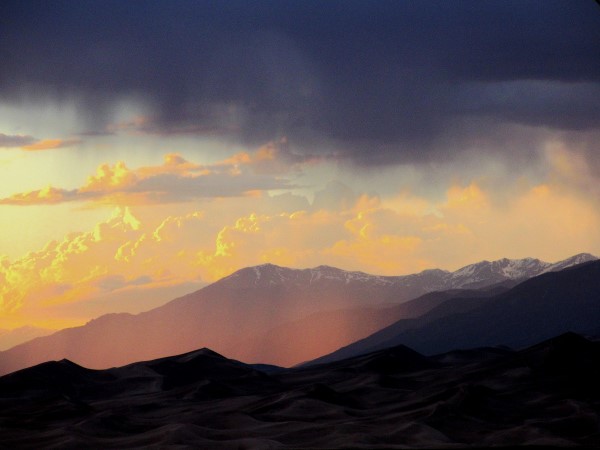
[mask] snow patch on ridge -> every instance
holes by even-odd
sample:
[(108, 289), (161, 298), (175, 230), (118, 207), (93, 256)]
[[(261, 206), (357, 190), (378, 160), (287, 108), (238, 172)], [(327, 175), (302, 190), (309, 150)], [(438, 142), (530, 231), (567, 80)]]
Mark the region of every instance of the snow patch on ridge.
[(599, 259), (589, 254), (579, 254), (565, 260), (554, 263), (549, 263), (534, 258), (510, 259), (506, 258), (494, 261), (483, 261), (463, 267), (453, 272), (437, 269), (429, 269), (415, 274), (399, 276), (377, 276), (358, 271), (345, 271), (334, 267), (323, 265), (317, 267), (304, 269), (291, 269), (268, 263), (240, 270), (220, 281), (230, 280), (240, 289), (263, 286), (282, 286), (286, 289), (324, 286), (329, 283), (346, 285), (350, 287), (356, 286), (361, 289), (376, 288), (395, 288), (415, 290), (416, 294), (440, 290), (483, 287), (509, 280), (524, 280), (551, 271), (558, 271), (578, 264)]

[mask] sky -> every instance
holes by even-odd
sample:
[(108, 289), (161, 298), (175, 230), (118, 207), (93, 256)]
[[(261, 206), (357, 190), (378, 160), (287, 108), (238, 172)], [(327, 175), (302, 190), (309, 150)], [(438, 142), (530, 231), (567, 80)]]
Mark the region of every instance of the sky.
[(482, 259), (535, 257), (553, 262), (584, 251), (600, 256), (600, 6), (593, 0), (335, 1), (60, 1), (6, 0), (0, 3), (0, 328), (76, 326), (107, 312), (143, 312), (247, 266), (269, 263), (298, 268), (326, 265), (384, 275), (402, 275), (432, 268), (453, 270)]

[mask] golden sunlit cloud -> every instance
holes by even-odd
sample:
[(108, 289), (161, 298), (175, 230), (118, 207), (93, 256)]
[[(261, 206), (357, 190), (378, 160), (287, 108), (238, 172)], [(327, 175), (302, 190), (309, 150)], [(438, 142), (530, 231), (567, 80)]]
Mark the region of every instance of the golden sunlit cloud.
[(71, 191), (55, 188), (48, 186), (40, 190), (15, 194), (7, 198), (0, 199), (0, 204), (13, 205), (29, 205), (52, 204), (56, 204), (76, 200), (75, 195), (75, 191)]
[[(32, 252), (13, 262), (4, 257), (0, 261), (0, 322), (6, 322), (11, 315), (22, 316), (25, 311), (30, 320), (40, 320), (55, 306), (88, 300), (111, 289), (121, 289), (131, 285), (142, 286), (173, 284), (198, 279), (198, 271), (194, 269), (194, 256), (190, 255), (186, 258), (181, 250), (184, 242), (178, 241), (175, 248), (170, 246), (167, 239), (163, 239), (171, 221), (167, 218), (157, 230), (144, 229), (141, 223), (128, 208), (117, 208), (109, 220), (97, 224), (91, 231), (70, 234), (59, 241), (51, 241), (41, 250)], [(154, 248), (153, 244), (161, 242), (160, 248)], [(191, 221), (195, 214), (186, 219)], [(136, 248), (143, 244), (143, 249)], [(131, 256), (138, 255), (138, 259)]]
[(262, 174), (282, 174), (301, 170), (303, 166), (313, 165), (324, 160), (324, 156), (296, 154), (289, 149), (287, 138), (283, 138), (278, 141), (265, 144), (253, 152), (240, 152), (227, 159), (217, 164), (226, 166), (229, 165), (239, 170), (239, 166), (249, 166), (256, 172)]
[(19, 193), (0, 199), (0, 204), (15, 205), (36, 205), (80, 201), (92, 201), (100, 204), (131, 205), (183, 202), (199, 198), (207, 198), (252, 195), (264, 190), (289, 188), (293, 187), (289, 181), (279, 176), (285, 170), (297, 169), (303, 160), (298, 159), (294, 161), (295, 156), (281, 151), (277, 145), (267, 145), (252, 153), (240, 153), (224, 161), (206, 165), (192, 163), (176, 153), (166, 154), (162, 165), (130, 169), (124, 162), (120, 161), (113, 165), (104, 163), (98, 167), (95, 174), (88, 177), (85, 184), (77, 189), (68, 190), (49, 186), (43, 189)]

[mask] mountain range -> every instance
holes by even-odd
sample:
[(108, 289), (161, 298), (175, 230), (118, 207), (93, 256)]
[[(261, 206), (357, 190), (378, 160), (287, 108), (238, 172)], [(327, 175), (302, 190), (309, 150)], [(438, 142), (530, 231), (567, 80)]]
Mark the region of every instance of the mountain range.
[(591, 335), (600, 335), (600, 261), (591, 261), (558, 272), (546, 273), (523, 282), (513, 288), (491, 296), (471, 298), (459, 295), (443, 303), (417, 318), (400, 320), (365, 338), (315, 360), (311, 364), (334, 361), (401, 344), (407, 345), (425, 354), (432, 354), (456, 349), (503, 344), (516, 349), (568, 331)]
[(350, 272), (326, 266), (301, 270), (284, 268), (269, 264), (243, 269), (196, 292), (174, 300), (158, 308), (139, 314), (109, 314), (91, 321), (84, 326), (62, 330), (49, 336), (37, 338), (0, 353), (0, 373), (6, 373), (46, 361), (67, 358), (86, 367), (101, 369), (190, 351), (200, 347), (210, 347), (227, 356), (253, 363), (267, 363), (287, 366), (313, 359), (368, 336), (400, 320), (417, 320), (428, 313), (438, 314), (446, 308), (449, 312), (457, 312), (460, 305), (479, 304), (480, 300), (490, 301), (523, 280), (596, 259), (592, 255), (581, 254), (554, 264), (534, 259), (486, 261), (464, 267), (454, 272), (439, 270), (427, 270), (418, 274), (394, 277), (369, 275), (361, 272)]

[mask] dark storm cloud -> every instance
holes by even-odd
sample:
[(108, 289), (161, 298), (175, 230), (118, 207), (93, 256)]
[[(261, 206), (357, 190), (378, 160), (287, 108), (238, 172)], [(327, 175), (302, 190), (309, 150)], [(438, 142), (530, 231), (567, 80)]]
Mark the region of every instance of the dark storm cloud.
[(497, 121), (567, 130), (585, 130), (600, 127), (600, 7), (591, 0), (556, 1), (546, 0), (433, 2), (391, 1), (83, 1), (5, 1), (0, 4), (0, 101), (18, 101), (25, 98), (76, 99), (98, 129), (111, 122), (110, 110), (116, 100), (138, 100), (150, 106), (152, 114), (139, 131), (163, 134), (206, 133), (232, 136), (249, 143), (259, 143), (285, 135), (302, 145), (327, 140), (351, 160), (374, 164), (436, 157), (444, 142), (460, 142), (467, 127), (455, 126), (475, 117), (493, 127)]

